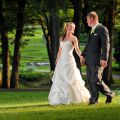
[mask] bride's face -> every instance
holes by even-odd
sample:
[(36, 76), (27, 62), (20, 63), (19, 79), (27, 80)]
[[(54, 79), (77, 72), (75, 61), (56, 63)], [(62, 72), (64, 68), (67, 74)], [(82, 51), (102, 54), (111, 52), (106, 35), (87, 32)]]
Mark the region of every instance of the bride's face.
[(68, 33), (72, 33), (73, 34), (75, 30), (75, 24), (69, 24), (66, 29), (66, 30)]

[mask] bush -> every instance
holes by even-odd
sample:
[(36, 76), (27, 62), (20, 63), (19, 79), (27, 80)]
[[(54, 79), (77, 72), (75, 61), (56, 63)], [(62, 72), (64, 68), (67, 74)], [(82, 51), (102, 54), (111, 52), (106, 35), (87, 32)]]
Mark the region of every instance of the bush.
[(30, 82), (33, 81), (39, 81), (46, 80), (50, 81), (51, 79), (51, 73), (47, 72), (49, 73), (45, 72), (40, 72), (42, 73), (38, 72), (34, 72), (28, 71), (25, 72), (26, 71), (20, 73), (20, 79), (23, 80)]
[(120, 30), (117, 34), (114, 46), (115, 50), (113, 55), (116, 61), (119, 65), (120, 67)]

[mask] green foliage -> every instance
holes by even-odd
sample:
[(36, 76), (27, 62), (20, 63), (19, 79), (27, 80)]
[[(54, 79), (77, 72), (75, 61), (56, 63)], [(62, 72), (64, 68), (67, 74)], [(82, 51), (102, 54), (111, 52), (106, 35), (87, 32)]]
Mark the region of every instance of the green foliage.
[(113, 60), (112, 63), (112, 73), (116, 75), (120, 75), (120, 67), (118, 66), (118, 62), (117, 64), (115, 60)]
[(30, 36), (34, 36), (35, 29), (33, 25), (32, 29), (31, 27), (24, 27), (24, 28), (23, 36), (27, 36), (25, 35)]
[(22, 79), (30, 82), (31, 81), (37, 81), (46, 80), (50, 81), (51, 79), (51, 73), (45, 72), (39, 72), (31, 71), (27, 71), (25, 72), (21, 72), (20, 75), (21, 80)]
[(80, 45), (82, 43), (86, 43), (87, 39), (87, 34), (85, 32), (84, 34), (80, 34)]
[[(3, 6), (4, 12), (3, 10), (4, 14), (3, 12), (5, 18), (6, 26), (6, 27), (8, 31), (12, 31), (16, 26), (16, 22), (17, 18), (16, 20), (17, 8), (17, 1), (13, 0), (9, 1), (5, 0), (3, 0)], [(12, 6), (12, 10), (11, 8)]]
[(49, 72), (41, 72), (31, 71), (33, 72), (29, 71), (25, 71), (27, 72), (21, 72), (20, 75), (20, 85), (21, 85), (28, 88), (39, 88), (45, 86), (50, 86), (51, 84), (52, 74)]
[(116, 40), (115, 38), (114, 50), (115, 48), (114, 53), (114, 57), (116, 61), (119, 65), (120, 68), (120, 31), (116, 33), (117, 35)]

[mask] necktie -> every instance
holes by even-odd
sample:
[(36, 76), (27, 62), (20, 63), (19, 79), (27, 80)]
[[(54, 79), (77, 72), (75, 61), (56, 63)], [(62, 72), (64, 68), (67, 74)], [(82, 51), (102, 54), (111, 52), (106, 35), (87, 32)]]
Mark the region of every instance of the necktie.
[(91, 33), (91, 35), (94, 31), (94, 28), (92, 26)]

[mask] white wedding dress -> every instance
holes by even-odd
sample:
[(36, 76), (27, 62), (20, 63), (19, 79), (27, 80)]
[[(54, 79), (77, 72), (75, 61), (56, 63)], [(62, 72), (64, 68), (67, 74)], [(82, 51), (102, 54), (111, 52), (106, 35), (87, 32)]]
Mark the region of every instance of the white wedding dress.
[(61, 41), (60, 44), (61, 49), (62, 47), (62, 52), (57, 64), (53, 75), (52, 82), (53, 82), (50, 90), (48, 98), (51, 105), (66, 104), (75, 103), (88, 102), (90, 97), (90, 95), (89, 91), (84, 87), (85, 83), (82, 79), (81, 75), (78, 68), (76, 67), (76, 63), (73, 54), (73, 50), (74, 48), (72, 42), (68, 40), (64, 41)]

